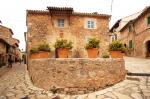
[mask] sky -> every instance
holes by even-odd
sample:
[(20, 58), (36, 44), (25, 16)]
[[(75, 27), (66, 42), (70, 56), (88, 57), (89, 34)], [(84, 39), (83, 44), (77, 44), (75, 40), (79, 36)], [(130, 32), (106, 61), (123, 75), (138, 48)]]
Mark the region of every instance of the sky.
[[(132, 14), (138, 12), (142, 10), (147, 6), (150, 6), (150, 0), (113, 0), (113, 3), (112, 2), (112, 0), (0, 0), (0, 20), (2, 21), (2, 25), (6, 26), (12, 29), (13, 33), (14, 33), (13, 37), (19, 39), (20, 41), (19, 48), (25, 50), (24, 32), (28, 31), (27, 30), (26, 23), (26, 10), (46, 10), (47, 6), (67, 7), (73, 7), (74, 11), (77, 12), (97, 12), (103, 14), (107, 14), (112, 15), (109, 27), (111, 28), (114, 23), (119, 19)], [(111, 2), (113, 4), (112, 6), (112, 12), (111, 9)]]

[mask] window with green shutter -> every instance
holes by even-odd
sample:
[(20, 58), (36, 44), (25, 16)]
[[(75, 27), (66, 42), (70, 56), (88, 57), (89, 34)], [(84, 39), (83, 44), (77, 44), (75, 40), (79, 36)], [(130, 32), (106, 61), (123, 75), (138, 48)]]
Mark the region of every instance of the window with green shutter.
[(129, 43), (129, 48), (132, 48), (132, 40), (130, 40)]
[(130, 24), (128, 28), (129, 32), (132, 32), (132, 26)]
[(150, 25), (150, 16), (148, 16), (147, 20), (147, 24)]

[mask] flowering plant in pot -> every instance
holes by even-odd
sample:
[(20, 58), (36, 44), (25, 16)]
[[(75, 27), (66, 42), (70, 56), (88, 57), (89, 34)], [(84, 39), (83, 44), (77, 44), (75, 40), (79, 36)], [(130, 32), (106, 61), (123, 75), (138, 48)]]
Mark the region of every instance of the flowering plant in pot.
[(113, 41), (113, 42), (109, 44), (109, 50), (112, 58), (123, 58), (123, 53), (121, 53), (125, 51), (125, 47), (124, 46), (121, 42), (116, 40), (117, 41)]
[(50, 53), (51, 49), (48, 43), (44, 43), (42, 44), (41, 44), (36, 47), (32, 47), (30, 50), (30, 59), (34, 59), (43, 58), (49, 58), (49, 53), (50, 55), (49, 51)]
[(87, 51), (89, 59), (90, 58), (94, 58), (98, 57), (99, 51), (100, 50), (98, 50), (100, 46), (99, 45), (100, 41), (98, 39), (94, 38), (89, 38), (88, 42), (87, 42), (85, 47)]
[(73, 47), (73, 42), (69, 41), (65, 39), (57, 39), (54, 46), (56, 48), (56, 52), (57, 52), (59, 58), (67, 58), (68, 57), (69, 49), (70, 51)]

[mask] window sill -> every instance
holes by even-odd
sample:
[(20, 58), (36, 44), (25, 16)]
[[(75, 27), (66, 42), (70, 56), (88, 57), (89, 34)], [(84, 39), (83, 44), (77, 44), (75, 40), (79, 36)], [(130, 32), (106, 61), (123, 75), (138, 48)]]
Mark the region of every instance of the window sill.
[(96, 30), (98, 28), (86, 28), (84, 29), (92, 30)]

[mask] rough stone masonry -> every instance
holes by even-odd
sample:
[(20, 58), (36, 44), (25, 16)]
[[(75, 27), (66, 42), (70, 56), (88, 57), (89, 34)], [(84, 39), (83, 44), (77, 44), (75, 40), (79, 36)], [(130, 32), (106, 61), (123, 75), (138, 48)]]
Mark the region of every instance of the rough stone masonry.
[(31, 78), (35, 86), (42, 88), (46, 90), (50, 90), (55, 86), (57, 90), (58, 93), (71, 94), (82, 94), (87, 93), (98, 90), (98, 89), (103, 88), (106, 86), (114, 84), (123, 80), (124, 80), (126, 72), (125, 71), (125, 64), (123, 59), (115, 59), (107, 58), (109, 59), (98, 58), (94, 59), (84, 58), (73, 58), (61, 59), (55, 58), (51, 58), (49, 59), (38, 59), (30, 60), (28, 67), (28, 68), (30, 75)]

